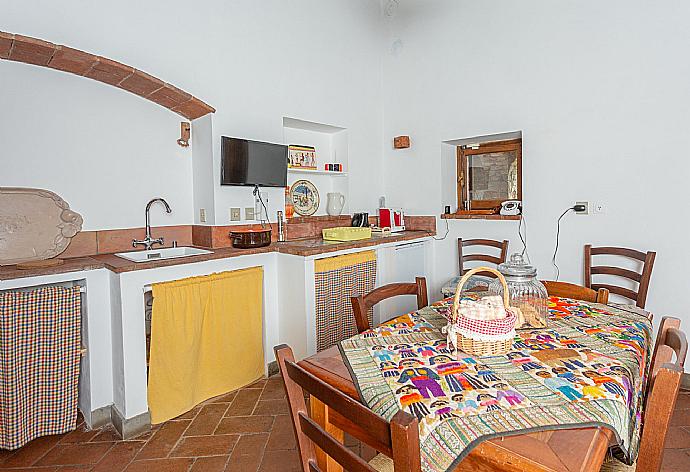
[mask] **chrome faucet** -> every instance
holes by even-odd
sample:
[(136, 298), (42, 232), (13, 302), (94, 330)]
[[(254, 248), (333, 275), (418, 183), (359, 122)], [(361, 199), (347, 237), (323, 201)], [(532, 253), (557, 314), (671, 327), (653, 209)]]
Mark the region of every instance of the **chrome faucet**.
[(145, 211), (146, 227), (146, 237), (142, 240), (132, 239), (132, 246), (136, 248), (139, 245), (144, 245), (146, 250), (151, 250), (154, 244), (164, 245), (164, 238), (162, 237), (155, 239), (151, 238), (150, 216), (149, 215), (152, 204), (156, 202), (159, 202), (163, 204), (165, 208), (167, 213), (171, 213), (172, 211), (170, 207), (166, 201), (162, 198), (154, 198), (147, 203)]

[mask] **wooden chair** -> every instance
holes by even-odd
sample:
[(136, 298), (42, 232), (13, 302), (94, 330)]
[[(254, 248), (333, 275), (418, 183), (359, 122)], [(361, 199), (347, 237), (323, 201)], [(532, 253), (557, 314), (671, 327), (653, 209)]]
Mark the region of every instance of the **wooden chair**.
[[(458, 246), (459, 272), (462, 277), (469, 269), (465, 269), (465, 262), (478, 261), (491, 263), (496, 265), (506, 262), (509, 240), (502, 241), (486, 239), (466, 239), (458, 238)], [(496, 256), (476, 253), (470, 254), (465, 254), (463, 248), (469, 247), (478, 246), (491, 247), (500, 249), (500, 255)], [(487, 276), (492, 278), (496, 278), (495, 274), (488, 272), (482, 272), (477, 275)]]
[(361, 333), (366, 330), (370, 329), (370, 325), (367, 314), (372, 307), (381, 301), (395, 296), (404, 295), (416, 295), (418, 309), (425, 308), (428, 304), (428, 299), (426, 281), (425, 277), (416, 277), (416, 283), (393, 283), (379, 287), (364, 296), (351, 297), (352, 308), (354, 314), (358, 332)]
[[(593, 247), (590, 245), (585, 245), (584, 250), (584, 270), (585, 286), (594, 290), (605, 288), (610, 292), (634, 300), (639, 308), (644, 308), (646, 301), (652, 271), (656, 253), (650, 251), (645, 253), (632, 249), (613, 247)], [(621, 256), (637, 260), (643, 262), (642, 272), (640, 273), (624, 268), (608, 266), (592, 266), (592, 255), (604, 255)], [(622, 287), (608, 284), (592, 283), (592, 275), (600, 275), (598, 274), (616, 276), (628, 279), (638, 283), (638, 287), (637, 291)]]
[[(293, 352), (288, 345), (275, 346), (274, 350), (284, 383), (301, 461), (303, 472), (320, 472), (317, 456), (322, 464), (326, 461), (333, 460), (350, 472), (417, 472), (421, 470), (420, 458), (418, 420), (409, 414), (401, 411), (395, 414), (390, 423), (377, 415), (357, 401), (336, 390), (312, 375), (295, 363)], [(367, 463), (314, 421), (307, 411), (304, 393), (310, 394), (310, 403), (321, 402), (329, 407), (329, 420), (335, 424), (347, 424), (347, 429), (353, 436), (377, 450), (383, 452)]]
[(661, 322), (651, 361), (649, 373), (649, 381), (645, 404), (639, 452), (636, 464), (632, 466), (628, 466), (614, 459), (604, 463), (601, 469), (602, 472), (636, 471), (645, 472), (653, 472), (661, 470), (664, 447), (666, 437), (680, 387), (688, 347), (685, 333), (680, 330), (680, 320), (676, 318), (664, 317)]
[(543, 280), (542, 282), (546, 288), (549, 296), (552, 296), (568, 298), (589, 302), (600, 303), (604, 304), (608, 303), (609, 292), (606, 288), (601, 288), (597, 291), (571, 283)]

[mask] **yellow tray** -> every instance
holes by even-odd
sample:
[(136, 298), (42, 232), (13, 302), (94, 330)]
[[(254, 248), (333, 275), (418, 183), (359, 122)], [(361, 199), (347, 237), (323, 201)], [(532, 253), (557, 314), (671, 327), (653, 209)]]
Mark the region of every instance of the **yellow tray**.
[(327, 228), (322, 230), (322, 235), (324, 240), (337, 241), (352, 241), (366, 239), (370, 239), (372, 232), (370, 227), (335, 227), (333, 228)]

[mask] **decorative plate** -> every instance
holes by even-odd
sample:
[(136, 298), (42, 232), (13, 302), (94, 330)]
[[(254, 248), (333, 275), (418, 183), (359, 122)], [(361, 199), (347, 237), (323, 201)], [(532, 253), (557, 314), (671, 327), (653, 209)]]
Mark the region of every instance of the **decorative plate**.
[(298, 180), (290, 187), (290, 198), (294, 206), (295, 212), (303, 216), (311, 216), (318, 210), (320, 202), (319, 194), (314, 184), (306, 180)]
[(70, 209), (68, 204), (56, 194), (48, 190), (29, 188), (0, 187), (0, 266), (50, 259), (58, 255), (66, 249), (72, 239), (82, 228), (82, 217)]

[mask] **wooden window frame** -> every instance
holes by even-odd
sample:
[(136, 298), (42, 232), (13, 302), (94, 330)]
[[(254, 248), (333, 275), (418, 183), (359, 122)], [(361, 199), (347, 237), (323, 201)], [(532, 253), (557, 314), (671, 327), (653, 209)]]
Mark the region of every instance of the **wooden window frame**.
[(499, 141), (484, 143), (473, 149), (465, 146), (457, 146), (457, 181), (458, 213), (475, 214), (485, 214), (490, 210), (498, 208), (505, 200), (472, 200), (471, 210), (467, 210), (465, 203), (467, 201), (469, 194), (467, 183), (468, 157), (474, 155), (512, 151), (516, 152), (517, 166), (517, 200), (522, 201), (522, 138), (509, 140)]

